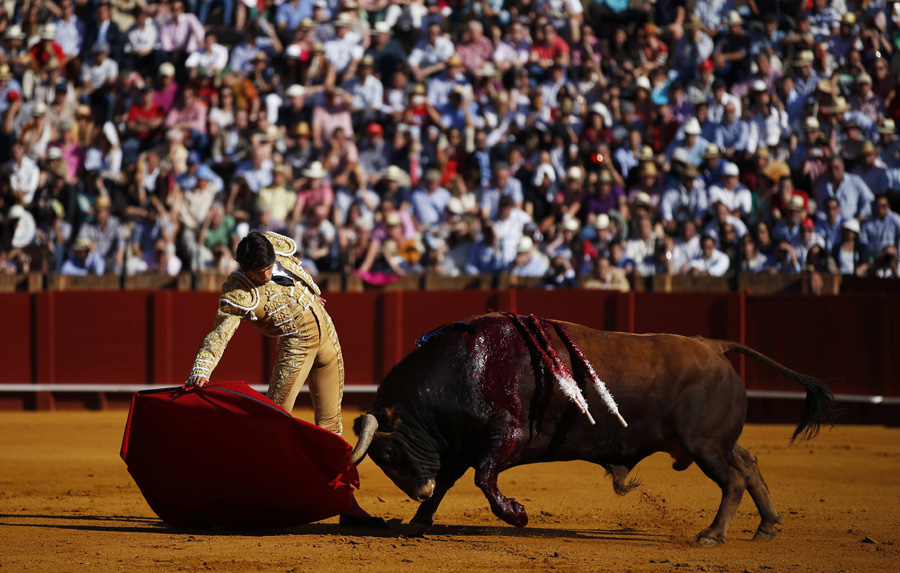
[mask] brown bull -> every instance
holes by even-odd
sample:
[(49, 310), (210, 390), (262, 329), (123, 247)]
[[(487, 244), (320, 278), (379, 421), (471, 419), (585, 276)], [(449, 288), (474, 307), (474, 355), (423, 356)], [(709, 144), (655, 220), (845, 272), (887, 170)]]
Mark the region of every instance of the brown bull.
[[(616, 493), (624, 494), (636, 486), (626, 478), (639, 461), (656, 452), (668, 452), (674, 459), (673, 468), (681, 472), (695, 462), (722, 489), (722, 499), (714, 521), (697, 536), (704, 546), (725, 542), (726, 531), (746, 489), (752, 497), (762, 517), (754, 539), (767, 540), (775, 536), (775, 524), (781, 521), (753, 454), (737, 444), (745, 419), (747, 400), (744, 385), (724, 354), (733, 350), (760, 361), (802, 384), (807, 390), (806, 404), (794, 436), (813, 437), (829, 413), (833, 398), (829, 390), (817, 379), (794, 372), (746, 346), (731, 342), (662, 334), (636, 335), (592, 330), (580, 325), (505, 314), (490, 314), (446, 326), (431, 336), (391, 371), (380, 387), (373, 408), (355, 424), (360, 439), (353, 457), (358, 463), (366, 453), (413, 500), (422, 502), (411, 524), (412, 533), (422, 533), (433, 524), (435, 511), (448, 490), (470, 466), (476, 468), (475, 479), (497, 517), (517, 527), (528, 524), (524, 506), (498, 491), (497, 475), (508, 468), (536, 462), (583, 460), (602, 465), (611, 476)], [(617, 418), (615, 406), (603, 400), (591, 381), (597, 377), (604, 381), (628, 427)], [(570, 399), (575, 385), (587, 401), (580, 407)], [(570, 373), (575, 382), (567, 392), (562, 391), (560, 380)]]

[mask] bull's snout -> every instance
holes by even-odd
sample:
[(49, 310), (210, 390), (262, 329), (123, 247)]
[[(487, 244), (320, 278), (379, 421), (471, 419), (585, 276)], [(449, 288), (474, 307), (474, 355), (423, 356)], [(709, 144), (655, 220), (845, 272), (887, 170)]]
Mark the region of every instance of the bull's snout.
[(434, 492), (435, 487), (435, 483), (434, 479), (430, 479), (427, 483), (415, 490), (410, 496), (414, 501), (423, 502), (431, 498)]

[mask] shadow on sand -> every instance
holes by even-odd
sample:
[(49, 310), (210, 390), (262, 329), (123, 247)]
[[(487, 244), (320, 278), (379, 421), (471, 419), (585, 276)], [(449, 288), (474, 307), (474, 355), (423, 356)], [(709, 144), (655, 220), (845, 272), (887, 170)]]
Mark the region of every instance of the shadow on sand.
[[(388, 521), (391, 527), (387, 530), (364, 528), (344, 528), (335, 523), (316, 523), (275, 530), (220, 528), (196, 529), (171, 527), (156, 518), (128, 516), (62, 515), (25, 514), (0, 514), (0, 527), (22, 527), (117, 533), (134, 533), (176, 535), (200, 535), (217, 537), (240, 536), (264, 537), (292, 535), (306, 535), (387, 538), (404, 537), (406, 527), (399, 518)], [(446, 537), (486, 537), (583, 539), (588, 540), (644, 543), (649, 542), (659, 543), (671, 540), (671, 536), (627, 528), (615, 529), (575, 529), (555, 528), (466, 525), (434, 525), (424, 537), (438, 539)], [(37, 524), (23, 521), (37, 520)]]

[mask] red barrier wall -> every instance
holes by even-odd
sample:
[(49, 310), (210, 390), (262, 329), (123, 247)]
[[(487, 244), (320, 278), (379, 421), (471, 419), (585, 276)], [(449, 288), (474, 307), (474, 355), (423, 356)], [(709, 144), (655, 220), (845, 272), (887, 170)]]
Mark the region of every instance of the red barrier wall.
[[(491, 310), (512, 311), (581, 323), (599, 329), (633, 332), (666, 332), (731, 339), (748, 344), (790, 368), (825, 379), (837, 393), (900, 396), (893, 350), (900, 341), (900, 295), (858, 294), (829, 297), (775, 296), (748, 296), (741, 293), (700, 293), (680, 294), (526, 290), (494, 291), (467, 290), (342, 293), (328, 294), (327, 307), (337, 327), (344, 353), (347, 385), (376, 383), (414, 347), (414, 341), (422, 334), (443, 323)], [(0, 383), (125, 383), (171, 385), (183, 383), (202, 338), (213, 326), (217, 303), (217, 293), (162, 291), (84, 291), (0, 294), (0, 360)], [(240, 379), (262, 384), (267, 381), (274, 360), (276, 341), (262, 337), (255, 329), (244, 324), (231, 341), (214, 379)], [(751, 389), (802, 391), (798, 384), (753, 361), (735, 355), (731, 359)]]

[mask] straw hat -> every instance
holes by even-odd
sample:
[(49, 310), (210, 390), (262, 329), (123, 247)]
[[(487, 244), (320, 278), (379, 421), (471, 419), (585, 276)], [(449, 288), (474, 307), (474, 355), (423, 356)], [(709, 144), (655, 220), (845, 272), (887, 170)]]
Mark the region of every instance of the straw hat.
[(310, 179), (320, 179), (325, 177), (328, 173), (323, 167), (322, 163), (318, 161), (314, 161), (308, 168), (303, 171), (303, 176)]
[(7, 80), (11, 79), (13, 77), (10, 68), (9, 64), (2, 64), (0, 67), (0, 81)]
[(895, 133), (896, 129), (894, 120), (889, 118), (884, 118), (878, 126), (877, 131), (881, 134), (891, 134)]
[(798, 56), (791, 64), (795, 67), (803, 67), (807, 65), (811, 65), (814, 61), (814, 56), (811, 50), (802, 50)]
[(3, 39), (14, 39), (23, 40), (27, 37), (22, 31), (21, 27), (18, 25), (12, 24), (14, 25), (9, 26), (4, 34)]
[(717, 159), (721, 157), (721, 153), (718, 147), (715, 143), (710, 143), (707, 147), (702, 156), (703, 159)]
[(701, 128), (699, 122), (696, 118), (692, 117), (693, 118), (688, 119), (684, 127), (684, 135), (699, 135), (701, 132)]

